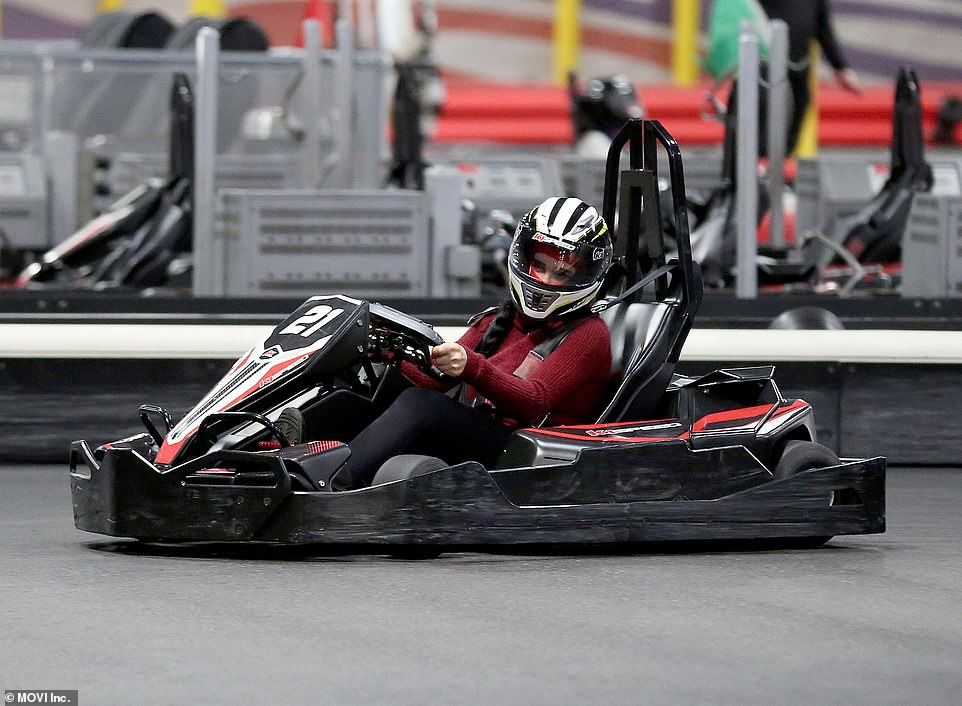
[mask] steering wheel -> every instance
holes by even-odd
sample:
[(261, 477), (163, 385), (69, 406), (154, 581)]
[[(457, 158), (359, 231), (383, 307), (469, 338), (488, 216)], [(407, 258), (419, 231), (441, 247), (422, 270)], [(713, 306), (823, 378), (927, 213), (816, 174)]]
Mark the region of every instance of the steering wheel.
[(433, 342), (429, 343), (417, 336), (412, 336), (407, 333), (380, 327), (372, 323), (369, 335), (368, 351), (372, 358), (379, 358), (389, 364), (394, 364), (404, 361), (411, 363), (433, 379), (445, 383), (455, 383), (457, 379), (443, 373), (433, 365), (430, 353), (431, 346), (439, 344)]
[(399, 310), (377, 303), (371, 303), (370, 308), (371, 317), (368, 350), (372, 357), (380, 357), (390, 362), (408, 361), (437, 381), (452, 385), (457, 379), (443, 373), (431, 364), (430, 348), (445, 342), (432, 326)]

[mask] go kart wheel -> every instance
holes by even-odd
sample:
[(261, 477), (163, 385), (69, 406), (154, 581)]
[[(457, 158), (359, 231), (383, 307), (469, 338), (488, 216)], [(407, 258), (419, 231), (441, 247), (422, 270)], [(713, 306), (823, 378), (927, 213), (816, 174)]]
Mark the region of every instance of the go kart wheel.
[(794, 440), (787, 443), (781, 455), (773, 473), (775, 479), (784, 479), (795, 475), (801, 472), (818, 468), (837, 465), (839, 461), (838, 456), (830, 449), (818, 443), (808, 441)]
[(400, 480), (404, 480), (414, 477), (427, 474), (447, 467), (447, 463), (436, 457), (420, 455), (407, 454), (393, 457), (384, 463), (376, 473), (371, 485), (377, 485)]
[[(839, 464), (839, 458), (832, 450), (820, 444), (808, 441), (795, 440), (787, 442), (773, 474), (775, 479), (785, 479), (805, 471)], [(803, 549), (818, 547), (830, 540), (832, 536), (816, 536), (790, 539), (785, 541), (781, 546)], [(831, 505), (837, 504), (834, 495), (828, 500)]]
[[(407, 479), (426, 474), (445, 468), (449, 465), (437, 457), (407, 454), (394, 457), (385, 462), (378, 471), (373, 480), (372, 485), (377, 485)], [(408, 544), (391, 546), (386, 552), (391, 558), (406, 560), (425, 560), (438, 558), (442, 553), (442, 549), (432, 545)]]

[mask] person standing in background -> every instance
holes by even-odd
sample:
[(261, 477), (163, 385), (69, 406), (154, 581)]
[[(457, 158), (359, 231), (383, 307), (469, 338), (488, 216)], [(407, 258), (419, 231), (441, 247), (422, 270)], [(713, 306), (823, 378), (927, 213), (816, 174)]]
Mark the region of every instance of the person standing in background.
[(812, 40), (817, 40), (827, 61), (833, 67), (837, 83), (845, 89), (854, 93), (860, 93), (859, 79), (855, 71), (848, 66), (832, 26), (830, 0), (757, 0), (771, 20), (780, 19), (787, 23), (789, 35), (789, 65), (788, 78), (793, 98), (793, 105), (787, 136), (786, 146), (789, 153), (795, 150), (805, 114), (811, 99), (810, 84), (810, 74), (813, 68), (809, 59), (809, 48)]

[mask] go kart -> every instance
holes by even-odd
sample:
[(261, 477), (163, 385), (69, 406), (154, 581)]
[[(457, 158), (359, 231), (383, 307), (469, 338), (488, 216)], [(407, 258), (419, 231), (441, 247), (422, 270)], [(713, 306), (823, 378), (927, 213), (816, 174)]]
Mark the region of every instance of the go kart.
[[(673, 371), (701, 297), (701, 281), (685, 237), (679, 238), (678, 259), (665, 261), (665, 240), (654, 212), (637, 219), (642, 202), (658, 209), (656, 166), (653, 151), (657, 140), (667, 150), (673, 193), (684, 194), (678, 147), (657, 122), (631, 121), (615, 140), (605, 186), (617, 184), (619, 151), (632, 140), (632, 168), (622, 173), (620, 198), (605, 196), (605, 220), (615, 223), (613, 208), (620, 202), (618, 254), (622, 281), (598, 307), (611, 333), (613, 367), (608, 396), (594, 421), (585, 425), (523, 428), (515, 432), (490, 469), (474, 461), (452, 465), (428, 456), (397, 456), (383, 465), (368, 488), (334, 491), (332, 481), (351, 453), (349, 441), (409, 383), (400, 369), (410, 363), (430, 372), (429, 347), (442, 341), (432, 327), (393, 308), (340, 295), (311, 297), (238, 360), (216, 386), (175, 425), (164, 409), (146, 404), (139, 410), (146, 432), (94, 448), (84, 440), (71, 444), (70, 477), (76, 527), (99, 534), (169, 542), (254, 542), (340, 544), (399, 552), (439, 553), (443, 548), (530, 544), (600, 544), (696, 540), (777, 540), (816, 545), (836, 535), (884, 532), (885, 459), (841, 459), (816, 441), (813, 410), (806, 401), (782, 397), (769, 366), (720, 370), (694, 379)], [(292, 446), (277, 423), (281, 411), (297, 405), (324, 438)], [(684, 204), (675, 201), (676, 216), (686, 236)]]

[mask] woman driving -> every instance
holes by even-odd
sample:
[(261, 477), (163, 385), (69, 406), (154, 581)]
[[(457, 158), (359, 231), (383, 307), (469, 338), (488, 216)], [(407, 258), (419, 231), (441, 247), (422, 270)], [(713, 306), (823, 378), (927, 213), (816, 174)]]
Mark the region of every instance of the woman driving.
[[(589, 307), (596, 299), (612, 259), (612, 243), (607, 224), (595, 208), (576, 198), (552, 197), (528, 212), (519, 223), (508, 254), (510, 296), (502, 305), (474, 316), (467, 331), (455, 342), (446, 342), (431, 348), (432, 365), (450, 380), (441, 383), (409, 363), (401, 363), (401, 370), (416, 386), (404, 390), (388, 409), (350, 441), (351, 456), (333, 480), (335, 489), (351, 489), (368, 486), (384, 461), (399, 454), (421, 454), (437, 457), (450, 464), (473, 460), (490, 467), (500, 455), (513, 431), (524, 426), (585, 423), (596, 413), (610, 375), (611, 355), (608, 328)], [(304, 419), (297, 409), (285, 409), (277, 423), (292, 443), (301, 443)]]

